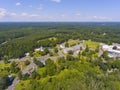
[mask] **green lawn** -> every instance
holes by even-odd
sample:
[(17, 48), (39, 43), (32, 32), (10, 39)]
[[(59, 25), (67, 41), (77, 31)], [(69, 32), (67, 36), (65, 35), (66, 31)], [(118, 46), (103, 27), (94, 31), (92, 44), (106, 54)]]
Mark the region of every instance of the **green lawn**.
[(41, 42), (39, 41), (44, 41), (48, 40), (52, 41), (56, 41), (58, 39), (55, 37), (50, 37), (52, 38), (41, 39), (43, 40), (38, 40), (37, 43)]
[(50, 40), (53, 41), (51, 40), (55, 41), (58, 39), (54, 37), (48, 39)]
[(44, 77), (44, 75), (46, 72), (46, 68), (39, 68), (37, 71), (37, 73), (39, 73), (41, 77)]
[(95, 48), (101, 44), (98, 42), (96, 42), (89, 40), (87, 42), (86, 40), (83, 44), (86, 46), (87, 44), (89, 48), (97, 49)]
[(80, 42), (77, 38), (77, 40), (68, 39), (70, 40), (68, 40), (69, 46), (77, 45), (76, 44), (80, 43)]
[(6, 64), (2, 63), (0, 63), (0, 74), (7, 75), (9, 75), (9, 73), (6, 69), (5, 71), (5, 68), (10, 67), (11, 63)]
[[(74, 39), (70, 39), (69, 38), (68, 43), (70, 47), (80, 43), (80, 40), (79, 39), (73, 40)], [(59, 44), (55, 47), (59, 49), (60, 49), (60, 45)], [(62, 43), (65, 44), (67, 42)]]
[(6, 64), (2, 63), (0, 63), (0, 69), (4, 69), (6, 67), (10, 67), (11, 63)]

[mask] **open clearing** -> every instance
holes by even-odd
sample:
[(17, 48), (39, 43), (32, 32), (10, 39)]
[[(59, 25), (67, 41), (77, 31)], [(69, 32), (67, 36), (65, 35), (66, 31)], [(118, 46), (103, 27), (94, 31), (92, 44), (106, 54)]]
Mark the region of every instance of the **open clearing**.
[(84, 46), (88, 45), (89, 47), (90, 48), (97, 49), (95, 48), (101, 44), (98, 42), (94, 42), (90, 40), (86, 41), (85, 40), (83, 44)]

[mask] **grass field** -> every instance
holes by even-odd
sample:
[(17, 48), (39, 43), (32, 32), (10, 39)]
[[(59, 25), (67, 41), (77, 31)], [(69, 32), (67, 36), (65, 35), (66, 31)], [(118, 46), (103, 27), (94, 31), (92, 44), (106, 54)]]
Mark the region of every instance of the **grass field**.
[(30, 82), (30, 80), (26, 80), (24, 81), (20, 81), (19, 84), (18, 83), (15, 89), (16, 90), (26, 90), (23, 88), (27, 88)]
[(41, 77), (44, 77), (44, 75), (46, 72), (46, 68), (39, 68), (36, 72), (40, 74)]
[(5, 68), (10, 67), (11, 63), (6, 64), (2, 63), (0, 63), (0, 74), (7, 75), (9, 75), (9, 73), (6, 69), (5, 71)]
[(41, 42), (39, 41), (44, 41), (48, 40), (52, 41), (56, 41), (58, 39), (55, 37), (50, 37), (52, 38), (41, 39), (43, 40), (38, 40), (37, 43)]
[(6, 64), (2, 63), (0, 63), (0, 69), (4, 69), (6, 67), (10, 67), (11, 63)]
[(86, 46), (87, 44), (89, 48), (97, 49), (95, 48), (101, 44), (98, 42), (96, 42), (89, 40), (87, 42), (86, 40), (83, 44)]
[[(68, 43), (70, 47), (75, 45), (81, 42), (80, 41), (79, 39), (76, 40), (70, 39), (69, 38)], [(60, 45), (57, 45), (56, 48), (60, 49)], [(67, 42), (62, 43), (65, 44)]]
[(68, 42), (69, 46), (72, 46), (77, 44), (81, 42), (77, 39), (78, 40), (75, 40), (69, 39)]
[(50, 38), (49, 39), (49, 40), (54, 41), (56, 41), (58, 39), (54, 37)]

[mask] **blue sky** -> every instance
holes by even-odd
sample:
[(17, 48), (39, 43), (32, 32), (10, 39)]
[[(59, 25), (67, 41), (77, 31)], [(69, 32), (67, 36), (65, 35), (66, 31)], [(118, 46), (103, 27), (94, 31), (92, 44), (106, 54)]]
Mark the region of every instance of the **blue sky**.
[(0, 20), (1, 22), (6, 21), (42, 21), (120, 21), (120, 0), (0, 0)]

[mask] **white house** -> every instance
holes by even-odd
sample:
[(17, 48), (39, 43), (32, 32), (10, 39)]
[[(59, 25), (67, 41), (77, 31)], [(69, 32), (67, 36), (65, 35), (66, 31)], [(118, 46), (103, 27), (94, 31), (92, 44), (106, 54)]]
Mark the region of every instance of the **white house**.
[(108, 56), (111, 57), (120, 57), (120, 50), (115, 50), (111, 49), (113, 50), (108, 50)]
[(102, 48), (104, 51), (107, 51), (113, 48), (113, 46), (109, 45), (103, 45)]
[[(115, 44), (117, 43), (110, 45), (103, 44), (102, 46), (102, 50), (105, 51), (109, 52), (108, 53), (108, 56), (111, 57), (120, 57), (120, 44)], [(112, 48), (115, 46), (118, 48), (116, 50)]]
[(64, 45), (60, 45), (60, 48), (63, 49), (66, 47)]
[(26, 58), (28, 56), (29, 56), (30, 53), (25, 53)]
[(40, 48), (36, 48), (35, 50), (36, 52), (39, 51), (44, 51), (44, 48), (41, 46)]

